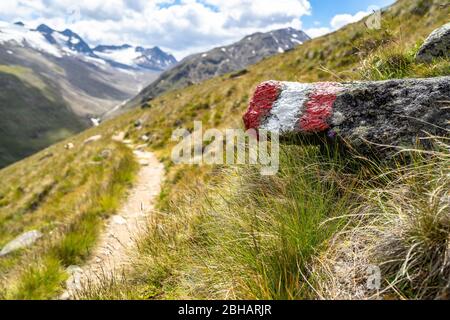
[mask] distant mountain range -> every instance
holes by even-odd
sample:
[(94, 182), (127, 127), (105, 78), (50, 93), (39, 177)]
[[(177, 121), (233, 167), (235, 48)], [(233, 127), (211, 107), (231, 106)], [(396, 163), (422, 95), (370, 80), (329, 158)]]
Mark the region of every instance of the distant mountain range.
[(100, 119), (109, 118), (149, 100), (166, 91), (191, 85), (213, 77), (241, 70), (269, 56), (287, 51), (310, 39), (304, 32), (289, 28), (266, 33), (257, 33), (246, 37), (237, 43), (190, 56), (178, 63), (174, 57), (157, 47), (147, 48), (127, 44), (119, 45), (100, 45), (93, 48), (76, 33), (69, 29), (57, 31), (44, 24), (32, 30), (20, 22), (13, 24), (0, 22), (0, 115), (0, 168), (27, 156), (45, 147), (97, 123)]
[(108, 45), (99, 45), (93, 49), (76, 33), (69, 29), (62, 31), (57, 31), (44, 24), (39, 25), (36, 29), (27, 29), (23, 23), (17, 22), (13, 25), (0, 22), (0, 42), (13, 41), (24, 44), (43, 52), (59, 57), (66, 55), (82, 55), (104, 61), (117, 68), (140, 70), (141, 69), (159, 72), (163, 71), (177, 63), (177, 60), (171, 55), (156, 47), (150, 48), (136, 47), (126, 44), (120, 46)]
[(158, 79), (146, 88), (133, 100), (124, 107), (125, 110), (136, 105), (150, 100), (166, 91), (182, 88), (218, 76), (243, 69), (262, 60), (263, 58), (288, 51), (310, 39), (308, 35), (302, 31), (296, 30), (292, 28), (287, 28), (265, 33), (257, 33), (247, 36), (238, 42), (227, 46), (219, 47), (207, 52), (192, 55), (186, 58), (172, 68), (160, 75)]
[(138, 94), (140, 90), (157, 78), (158, 74), (177, 62), (174, 58), (158, 48), (146, 49), (141, 47), (133, 48), (127, 45), (119, 47), (101, 46), (93, 49), (77, 34), (71, 30), (57, 31), (43, 24), (35, 29), (30, 29), (20, 22), (13, 24), (0, 22), (0, 115), (0, 168), (29, 155), (49, 145), (84, 129), (92, 125), (106, 113)]

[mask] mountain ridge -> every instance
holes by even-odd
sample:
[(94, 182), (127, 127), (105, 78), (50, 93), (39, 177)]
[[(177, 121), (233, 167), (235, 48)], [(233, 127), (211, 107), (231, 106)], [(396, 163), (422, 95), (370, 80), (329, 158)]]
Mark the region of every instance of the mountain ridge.
[[(0, 42), (15, 41), (18, 43), (27, 44), (46, 53), (59, 57), (67, 55), (74, 55), (78, 54), (83, 55), (88, 58), (97, 59), (110, 64), (112, 67), (140, 71), (144, 71), (148, 70), (158, 72), (164, 71), (177, 63), (175, 57), (156, 46), (152, 48), (145, 48), (141, 46), (133, 47), (127, 44), (121, 45), (99, 45), (93, 48), (77, 33), (67, 28), (62, 31), (58, 31), (45, 24), (41, 24), (35, 29), (29, 29), (21, 22), (10, 24), (6, 22), (0, 21), (0, 30), (4, 29), (3, 40), (0, 35)], [(125, 50), (134, 48), (136, 56), (126, 61), (116, 61), (113, 56), (103, 55), (104, 51), (110, 50), (114, 51), (119, 50)], [(42, 35), (47, 43), (43, 43), (42, 39), (39, 39), (38, 34)], [(141, 59), (142, 63), (137, 62), (135, 63), (134, 59)]]
[(128, 110), (137, 104), (146, 102), (167, 91), (178, 89), (207, 80), (211, 78), (232, 72), (238, 71), (258, 62), (265, 58), (279, 53), (283, 53), (289, 51), (298, 46), (311, 39), (305, 32), (291, 28), (285, 28), (271, 31), (265, 33), (259, 32), (249, 35), (234, 43), (224, 46), (220, 46), (208, 51), (191, 55), (182, 60), (172, 68), (161, 74), (159, 78), (149, 86), (142, 91), (139, 95), (123, 108)]

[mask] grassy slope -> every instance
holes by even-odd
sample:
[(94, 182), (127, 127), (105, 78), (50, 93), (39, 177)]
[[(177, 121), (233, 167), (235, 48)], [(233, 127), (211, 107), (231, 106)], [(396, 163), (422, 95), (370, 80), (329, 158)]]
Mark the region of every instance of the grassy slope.
[[(360, 23), (351, 25), (333, 34), (311, 41), (293, 51), (266, 60), (248, 69), (248, 73), (237, 78), (225, 76), (161, 96), (144, 109), (136, 110), (108, 122), (96, 129), (103, 132), (125, 131), (130, 138), (137, 140), (146, 133), (152, 138), (148, 146), (157, 152), (169, 169), (168, 178), (159, 203), (160, 211), (149, 226), (148, 236), (143, 240), (134, 271), (128, 275), (129, 282), (109, 284), (85, 295), (92, 298), (283, 298), (322, 297), (329, 295), (327, 274), (314, 264), (319, 257), (331, 255), (328, 241), (333, 234), (340, 234), (343, 223), (353, 225), (353, 221), (337, 218), (325, 223), (327, 219), (357, 212), (361, 203), (368, 203), (367, 199), (361, 199), (359, 195), (399, 177), (401, 173), (380, 180), (375, 178), (384, 168), (357, 162), (351, 157), (299, 145), (284, 147), (280, 175), (265, 180), (256, 174), (255, 168), (224, 168), (172, 166), (169, 159), (172, 143), (169, 141), (173, 128), (182, 126), (191, 128), (194, 120), (202, 120), (205, 126), (226, 128), (241, 127), (241, 116), (245, 109), (250, 95), (256, 84), (267, 79), (301, 81), (372, 79), (449, 74), (449, 61), (439, 60), (430, 65), (418, 65), (413, 62), (412, 54), (417, 45), (435, 28), (443, 24), (449, 13), (436, 5), (428, 6), (432, 1), (408, 1), (402, 0), (384, 15), (383, 30), (369, 31)], [(19, 297), (30, 297), (27, 283), (37, 285), (47, 298), (53, 291), (47, 289), (47, 283), (56, 283), (58, 279), (47, 280), (43, 271), (15, 272), (23, 263), (20, 258), (1, 262), (14, 280), (20, 284)], [(14, 199), (19, 181), (12, 181), (0, 199), (5, 203), (2, 215), (15, 216), (15, 209), (25, 198)], [(41, 153), (1, 172), (3, 179), (11, 179), (18, 168), (42, 166), (37, 160), (46, 153)], [(60, 256), (50, 255), (44, 272), (64, 265)], [(63, 151), (57, 156), (70, 167), (81, 162), (71, 160)], [(94, 176), (84, 167), (78, 171), (86, 177), (85, 183), (92, 183)], [(9, 227), (4, 227), (4, 241), (14, 236)], [(35, 182), (22, 185), (29, 190), (42, 188)], [(140, 118), (145, 125), (140, 130), (133, 125)], [(24, 171), (22, 181), (31, 180), (31, 172)], [(47, 216), (52, 212), (44, 209), (38, 216)], [(42, 175), (45, 169), (41, 168), (34, 173)], [(375, 182), (369, 185), (362, 183), (371, 179)], [(52, 206), (56, 201), (48, 199), (47, 203)], [(74, 181), (75, 189), (83, 184)]]
[(32, 70), (18, 66), (8, 66), (0, 65), (0, 111), (2, 115), (0, 122), (0, 168), (32, 154), (50, 145), (68, 137), (86, 128), (86, 124), (82, 123), (76, 115), (70, 110), (62, 97), (58, 94), (58, 90), (52, 87), (34, 74)]
[[(51, 298), (61, 292), (66, 275), (64, 269), (71, 265), (80, 264), (89, 256), (89, 252), (102, 226), (102, 221), (115, 211), (132, 179), (137, 167), (130, 150), (123, 145), (112, 142), (106, 131), (102, 130), (104, 138), (97, 142), (84, 145), (83, 140), (98, 133), (98, 129), (92, 129), (70, 140), (76, 145), (74, 149), (66, 150), (63, 143), (55, 145), (31, 157), (0, 171), (0, 179), (2, 183), (0, 187), (0, 247), (23, 232), (36, 229), (44, 233), (43, 239), (29, 249), (16, 252), (0, 259), (0, 290), (0, 297), (8, 298), (37, 299)], [(101, 155), (104, 150), (110, 150), (111, 156), (106, 158)]]

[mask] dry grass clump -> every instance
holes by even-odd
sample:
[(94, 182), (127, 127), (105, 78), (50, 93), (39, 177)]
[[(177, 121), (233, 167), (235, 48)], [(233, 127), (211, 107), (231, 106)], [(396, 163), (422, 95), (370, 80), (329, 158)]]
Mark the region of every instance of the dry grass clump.
[[(449, 146), (440, 142), (442, 149), (435, 152), (409, 151), (414, 160), (412, 164), (389, 172), (389, 183), (381, 187), (367, 189), (366, 201), (353, 214), (353, 220), (346, 230), (337, 234), (327, 251), (315, 261), (318, 288), (324, 298), (359, 299), (364, 298), (407, 299), (450, 299), (450, 287), (450, 159)], [(380, 275), (378, 288), (369, 285), (378, 271)], [(386, 179), (386, 173), (376, 179)]]

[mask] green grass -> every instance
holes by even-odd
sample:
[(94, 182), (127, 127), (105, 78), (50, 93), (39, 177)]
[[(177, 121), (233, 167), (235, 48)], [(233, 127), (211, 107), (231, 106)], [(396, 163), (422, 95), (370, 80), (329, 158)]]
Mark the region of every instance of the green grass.
[[(277, 177), (260, 177), (258, 168), (248, 167), (226, 170), (220, 182), (210, 189), (200, 185), (177, 201), (168, 203), (161, 213), (155, 213), (147, 237), (140, 242), (140, 257), (146, 257), (135, 265), (134, 275), (145, 282), (143, 292), (134, 287), (135, 281), (116, 284), (113, 288), (107, 282), (106, 287), (91, 289), (86, 298), (106, 298), (127, 296), (134, 299), (155, 297), (160, 298), (201, 298), (293, 299), (312, 296), (308, 282), (308, 271), (306, 267), (317, 250), (342, 226), (343, 219), (336, 219), (325, 225), (321, 224), (326, 220), (345, 213), (351, 208), (351, 196), (336, 183), (351, 165), (341, 158), (337, 152), (323, 155), (318, 147), (291, 146), (283, 149), (281, 161), (283, 169)], [(193, 200), (194, 193), (198, 200)]]
[(404, 48), (400, 43), (394, 43), (380, 49), (371, 54), (362, 62), (361, 77), (366, 80), (382, 80), (397, 79), (415, 77), (433, 77), (450, 74), (450, 63), (449, 59), (442, 58), (436, 59), (431, 63), (417, 63), (415, 57), (420, 46), (418, 44), (413, 48)]
[(14, 66), (0, 66), (0, 87), (9, 89), (0, 91), (0, 111), (2, 115), (0, 122), (0, 169), (28, 156), (76, 133), (86, 128), (87, 124), (79, 119), (67, 106), (63, 98), (56, 89), (49, 86), (40, 78), (32, 74), (31, 70)]
[(61, 286), (67, 278), (67, 275), (61, 267), (59, 261), (48, 257), (47, 259), (35, 263), (24, 270), (22, 277), (17, 289), (17, 293), (13, 299), (32, 300), (53, 299), (59, 292)]
[[(66, 151), (62, 144), (54, 146), (44, 152), (48, 157), (38, 154), (4, 170), (0, 174), (6, 183), (1, 187), (4, 206), (0, 208), (0, 243), (4, 244), (24, 231), (38, 229), (44, 233), (43, 239), (30, 248), (0, 259), (0, 266), (3, 276), (0, 282), (5, 289), (5, 297), (9, 299), (47, 299), (54, 297), (64, 289), (65, 269), (71, 265), (81, 264), (88, 258), (101, 230), (105, 219), (116, 211), (132, 181), (138, 166), (134, 159), (131, 150), (124, 146), (111, 141), (110, 135), (95, 143), (83, 145), (84, 139), (96, 133), (86, 132), (72, 139), (76, 149)], [(110, 150), (111, 156), (107, 159), (98, 156), (105, 149)], [(37, 164), (40, 170), (34, 170)]]
[[(316, 260), (313, 265), (315, 284), (322, 298), (369, 299), (375, 298), (400, 299), (442, 299), (447, 300), (450, 296), (448, 281), (450, 274), (450, 265), (446, 257), (450, 238), (450, 206), (448, 196), (450, 181), (450, 154), (445, 140), (437, 140), (436, 151), (410, 150), (405, 154), (410, 160), (408, 166), (401, 162), (389, 168), (380, 168), (367, 185), (357, 208), (353, 210), (348, 226), (334, 235), (334, 240)], [(367, 270), (374, 266), (380, 268), (381, 276), (379, 290), (369, 290), (365, 285), (367, 278)], [(340, 271), (336, 271), (335, 266), (340, 266)]]

